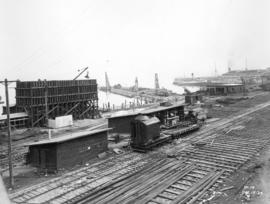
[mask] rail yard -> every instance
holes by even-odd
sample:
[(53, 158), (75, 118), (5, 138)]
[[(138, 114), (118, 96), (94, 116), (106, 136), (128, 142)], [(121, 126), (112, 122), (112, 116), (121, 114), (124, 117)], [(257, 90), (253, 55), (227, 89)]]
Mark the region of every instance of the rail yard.
[[(83, 166), (51, 177), (38, 176), (36, 181), (16, 188), (10, 192), (10, 199), (15, 203), (144, 203), (239, 203), (244, 202), (242, 193), (246, 186), (256, 177), (260, 176), (257, 170), (248, 174), (249, 166), (255, 165), (261, 154), (269, 149), (269, 128), (270, 94), (266, 92), (251, 93), (247, 98), (225, 106), (210, 107), (209, 113), (213, 119), (208, 119), (201, 128), (182, 137), (173, 139), (165, 144), (155, 146), (145, 153), (135, 152), (130, 147), (123, 149), (121, 154), (115, 154), (109, 149), (108, 154), (105, 158), (94, 160)], [(260, 189), (264, 196), (260, 196), (257, 200), (269, 201), (266, 189)], [(18, 175), (14, 181), (26, 180), (22, 175)], [(105, 127), (104, 123), (98, 123), (98, 127)], [(238, 180), (232, 181), (237, 176)], [(95, 128), (96, 124), (91, 128)]]
[(270, 1), (223, 0), (219, 1), (178, 0), (168, 1), (89, 1), (85, 0), (75, 1), (19, 1), (10, 0), (1, 4), (0, 37), (2, 43), (0, 49), (0, 65), (2, 78), (0, 82), (0, 204), (270, 204), (270, 37)]

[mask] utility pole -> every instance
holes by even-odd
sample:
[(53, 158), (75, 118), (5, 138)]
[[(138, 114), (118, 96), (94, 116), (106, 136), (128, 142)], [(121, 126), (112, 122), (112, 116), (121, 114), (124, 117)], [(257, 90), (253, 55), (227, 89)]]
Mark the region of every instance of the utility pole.
[(45, 114), (46, 120), (45, 118), (46, 122), (46, 126), (48, 127), (49, 116), (48, 113), (48, 87), (46, 79), (45, 82)]
[(8, 151), (9, 169), (9, 187), (12, 188), (13, 188), (14, 184), (13, 174), (12, 159), (12, 152), (11, 139), (11, 135), (10, 118), (10, 113), (9, 100), (8, 85), (8, 81), (6, 78), (4, 82), (5, 86), (6, 104), (7, 119), (6, 123), (7, 122), (8, 141)]

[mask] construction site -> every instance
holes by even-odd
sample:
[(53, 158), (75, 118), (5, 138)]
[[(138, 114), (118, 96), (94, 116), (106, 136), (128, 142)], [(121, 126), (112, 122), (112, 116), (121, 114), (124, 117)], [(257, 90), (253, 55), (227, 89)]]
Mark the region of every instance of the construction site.
[(158, 75), (159, 74), (155, 73), (154, 82), (154, 89), (142, 87), (139, 86), (138, 77), (135, 78), (134, 85), (130, 87), (124, 87), (120, 84), (116, 84), (112, 86), (109, 81), (109, 78), (106, 72), (105, 75), (105, 82), (106, 86), (102, 86), (100, 87), (100, 91), (108, 92), (112, 93), (130, 98), (136, 98), (137, 102), (137, 103), (144, 104), (150, 103), (161, 102), (165, 100), (168, 101), (172, 101), (174, 102), (179, 100), (183, 97), (179, 94), (175, 93), (170, 90), (163, 88), (160, 87)]
[[(246, 89), (246, 84), (242, 83), (238, 90), (231, 84), (208, 85), (196, 92), (191, 92), (186, 88), (181, 100), (168, 100), (169, 93), (162, 99), (157, 99), (146, 106), (119, 114), (117, 111), (105, 116), (98, 110), (97, 83), (95, 79), (60, 81), (16, 81), (16, 106), (10, 107), (4, 106), (1, 118), (1, 172), (12, 203), (109, 203), (248, 203), (267, 203), (269, 199), (268, 190), (270, 159), (269, 117), (270, 105), (270, 93), (264, 89), (252, 91)], [(155, 97), (159, 90), (158, 78), (155, 76), (156, 86), (151, 96)], [(138, 95), (140, 89), (137, 82), (137, 88), (133, 91)]]
[(38, 1), (32, 0), (22, 1), (8, 0), (0, 5), (0, 37), (1, 41), (0, 54), (1, 79), (0, 84), (0, 204), (270, 204), (270, 37), (270, 1), (233, 0), (192, 0), (103, 1), (71, 0)]

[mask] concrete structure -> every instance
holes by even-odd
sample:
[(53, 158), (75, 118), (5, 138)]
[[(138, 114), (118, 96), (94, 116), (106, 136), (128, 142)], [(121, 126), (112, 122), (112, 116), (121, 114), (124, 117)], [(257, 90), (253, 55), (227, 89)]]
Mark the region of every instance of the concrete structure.
[(78, 132), (64, 135), (54, 138), (41, 141), (35, 142), (28, 144), (29, 147), (28, 160), (31, 165), (36, 167), (41, 170), (45, 170), (49, 172), (56, 171), (63, 168), (70, 168), (76, 165), (83, 164), (89, 160), (95, 157), (99, 154), (106, 151), (108, 146), (107, 133), (109, 129), (108, 128), (102, 129), (91, 131)]

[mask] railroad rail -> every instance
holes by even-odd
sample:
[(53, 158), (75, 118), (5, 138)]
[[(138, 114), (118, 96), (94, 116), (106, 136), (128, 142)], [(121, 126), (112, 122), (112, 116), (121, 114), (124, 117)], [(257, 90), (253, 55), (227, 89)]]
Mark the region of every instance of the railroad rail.
[(148, 161), (149, 159), (140, 154), (130, 153), (131, 154), (120, 155), (115, 158), (112, 157), (97, 163), (66, 174), (58, 178), (47, 181), (42, 183), (17, 192), (11, 195), (12, 201), (16, 203), (61, 203), (66, 202), (72, 198), (90, 190), (111, 182), (118, 179), (127, 177), (131, 174), (140, 170), (146, 165), (150, 165), (157, 160)]
[(18, 203), (97, 203), (101, 204), (106, 203), (148, 203), (152, 204), (167, 203), (197, 203), (201, 201), (214, 190), (219, 188), (223, 181), (259, 152), (270, 143), (270, 139), (267, 132), (255, 137), (247, 136), (238, 136), (233, 133), (232, 129), (249, 121), (252, 113), (259, 112), (270, 105), (268, 102), (241, 112), (239, 115), (226, 119), (219, 120), (197, 132), (179, 144), (172, 147), (172, 151), (176, 152), (176, 158), (160, 158), (160, 152), (154, 152), (146, 155), (128, 152), (115, 158), (110, 158), (92, 165), (64, 175), (60, 177), (25, 189), (11, 195), (12, 202)]

